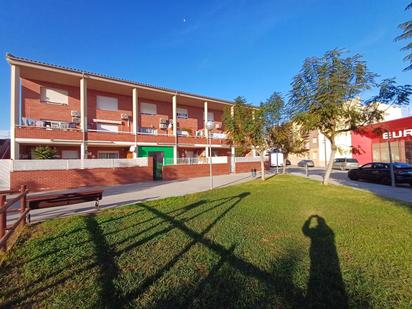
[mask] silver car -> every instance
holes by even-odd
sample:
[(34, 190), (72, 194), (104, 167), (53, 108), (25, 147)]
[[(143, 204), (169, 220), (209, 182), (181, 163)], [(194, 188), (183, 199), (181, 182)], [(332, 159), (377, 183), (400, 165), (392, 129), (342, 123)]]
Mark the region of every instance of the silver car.
[(346, 170), (357, 169), (359, 166), (359, 164), (357, 160), (352, 158), (338, 158), (334, 161), (332, 169), (333, 168), (334, 169)]

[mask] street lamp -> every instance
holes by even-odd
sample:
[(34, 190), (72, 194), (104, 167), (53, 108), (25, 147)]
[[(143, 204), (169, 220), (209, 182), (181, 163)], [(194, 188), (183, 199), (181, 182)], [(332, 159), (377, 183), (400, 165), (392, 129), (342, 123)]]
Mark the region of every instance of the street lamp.
[(394, 169), (392, 156), (391, 141), (391, 134), (388, 129), (385, 128), (384, 130), (387, 134), (388, 140), (388, 148), (389, 154), (390, 168), (391, 186), (394, 187), (396, 186), (395, 181)]
[(213, 121), (207, 121), (206, 125), (206, 129), (208, 130), (207, 138), (208, 136), (209, 159), (209, 163), (210, 181), (210, 189), (213, 189), (213, 184), (212, 165), (212, 153), (211, 144), (210, 131), (214, 129), (215, 127), (215, 122)]

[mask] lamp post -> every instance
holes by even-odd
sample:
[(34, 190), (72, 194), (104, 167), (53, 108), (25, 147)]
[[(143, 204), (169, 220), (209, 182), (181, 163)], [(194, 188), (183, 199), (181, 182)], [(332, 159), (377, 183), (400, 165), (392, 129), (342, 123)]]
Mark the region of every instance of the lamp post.
[(392, 155), (391, 142), (391, 134), (388, 129), (383, 129), (387, 132), (388, 142), (388, 148), (389, 154), (390, 168), (391, 186), (394, 187), (396, 186), (395, 182), (395, 178), (394, 171)]
[(215, 122), (213, 121), (207, 121), (206, 126), (207, 131), (208, 129), (208, 137), (209, 159), (209, 163), (210, 181), (210, 189), (213, 189), (213, 184), (212, 165), (212, 155), (211, 142), (210, 131), (214, 129), (215, 127)]

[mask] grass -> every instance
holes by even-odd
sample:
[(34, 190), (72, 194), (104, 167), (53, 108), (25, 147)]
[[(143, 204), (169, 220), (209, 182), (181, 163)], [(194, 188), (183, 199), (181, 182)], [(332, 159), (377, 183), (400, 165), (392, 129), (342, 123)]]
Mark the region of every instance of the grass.
[(0, 307), (137, 307), (142, 308), (209, 307), (213, 308), (264, 307), (368, 307), (407, 308), (412, 306), (412, 215), (410, 206), (344, 187), (331, 186), (325, 187), (317, 182), (284, 174), (264, 182), (256, 181), (203, 193), (143, 203), (105, 211), (95, 216), (80, 216), (51, 220), (31, 227), (26, 230), (0, 268)]

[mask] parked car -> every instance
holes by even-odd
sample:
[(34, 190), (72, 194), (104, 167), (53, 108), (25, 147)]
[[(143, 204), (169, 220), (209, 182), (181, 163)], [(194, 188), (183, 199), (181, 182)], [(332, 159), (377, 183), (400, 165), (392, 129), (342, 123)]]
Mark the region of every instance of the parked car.
[(356, 169), (360, 166), (359, 165), (357, 160), (352, 158), (336, 158), (334, 162), (332, 168), (334, 169), (347, 170)]
[(313, 160), (303, 160), (299, 161), (297, 165), (300, 167), (305, 167), (307, 165), (309, 167), (314, 167), (315, 165)]
[[(391, 163), (374, 162), (368, 163), (356, 169), (353, 169), (348, 172), (348, 177), (352, 180), (364, 180), (372, 182), (377, 182), (383, 184), (391, 184), (390, 167)], [(393, 165), (395, 177), (395, 183), (399, 184), (402, 183), (409, 183), (412, 187), (412, 165), (404, 163), (392, 163)]]

